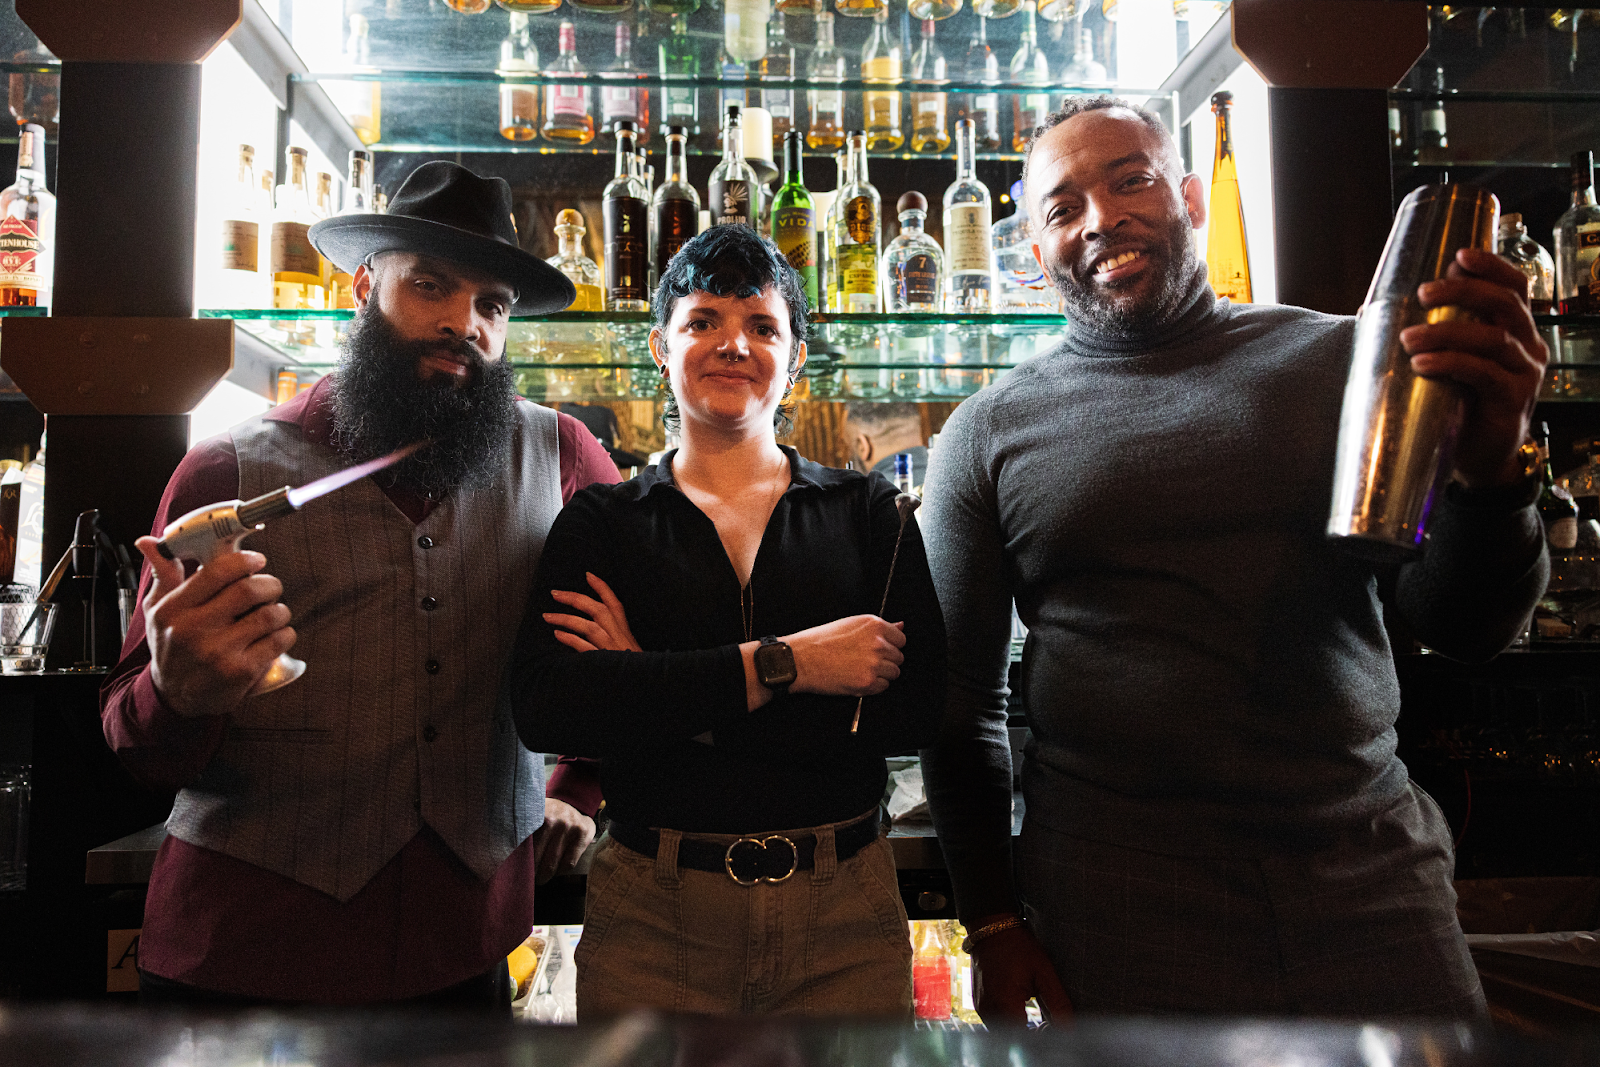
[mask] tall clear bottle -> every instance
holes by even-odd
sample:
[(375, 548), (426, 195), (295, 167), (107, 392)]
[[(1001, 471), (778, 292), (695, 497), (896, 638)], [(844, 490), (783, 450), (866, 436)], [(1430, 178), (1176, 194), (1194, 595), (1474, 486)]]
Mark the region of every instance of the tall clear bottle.
[[(341, 214), (363, 214), (372, 212), (373, 182), (373, 154), (367, 150), (352, 150), (349, 155), (345, 202)], [(353, 296), (352, 275), (343, 271), (335, 264), (330, 264), (329, 297), (332, 308), (353, 309), (355, 305)]]
[(882, 282), (886, 311), (890, 313), (937, 313), (943, 288), (944, 257), (939, 245), (924, 229), (928, 203), (921, 193), (911, 191), (902, 195), (897, 204), (900, 232), (885, 249), (882, 261)]
[[(809, 89), (807, 93), (808, 107), (807, 146), (814, 150), (837, 150), (844, 145), (844, 94), (842, 90)], [(845, 56), (836, 49), (834, 42), (834, 15), (825, 11), (816, 15), (816, 44), (807, 63), (806, 78), (813, 82), (842, 82), (846, 75)]]
[(1592, 151), (1584, 150), (1571, 156), (1571, 206), (1559, 219), (1554, 230), (1556, 287), (1560, 313), (1565, 314), (1600, 314), (1600, 209), (1597, 205), (1594, 188)]
[(769, 0), (723, 0), (724, 14), (724, 46), (729, 55), (742, 64), (756, 63), (764, 57), (771, 15)]
[(664, 273), (671, 258), (683, 244), (698, 233), (700, 200), (697, 192), (688, 181), (686, 153), (688, 130), (682, 126), (674, 125), (667, 128), (666, 170), (664, 180), (654, 193), (652, 213), (655, 225), (654, 269), (657, 280)]
[(1554, 261), (1550, 253), (1529, 236), (1521, 213), (1507, 213), (1500, 217), (1497, 235), (1497, 252), (1520, 270), (1528, 279), (1530, 307), (1534, 314), (1550, 314), (1553, 305), (1554, 293)]
[(678, 14), (673, 17), (670, 35), (664, 38), (658, 48), (660, 72), (666, 83), (663, 88), (663, 123), (683, 127), (689, 140), (697, 139), (701, 133), (697, 83), (700, 71), (699, 55), (694, 40), (688, 33), (686, 14)]
[[(792, 80), (796, 74), (795, 49), (786, 37), (783, 18), (775, 17), (768, 23), (766, 52), (759, 65), (759, 75), (764, 80)], [(786, 136), (796, 125), (793, 90), (763, 89), (760, 94), (761, 105), (771, 116), (774, 147), (782, 146)]]
[(957, 168), (956, 180), (943, 192), (943, 227), (948, 260), (948, 280), (945, 296), (946, 311), (953, 313), (982, 313), (991, 310), (995, 270), (992, 236), (992, 203), (990, 191), (975, 175), (974, 125), (971, 120), (959, 120), (956, 126)]
[(741, 224), (756, 228), (759, 206), (756, 174), (744, 158), (743, 149), (741, 107), (730, 104), (726, 110), (722, 139), (724, 143), (722, 159), (714, 169), (708, 183), (708, 207), (712, 225)]
[(1050, 83), (1050, 70), (1047, 56), (1038, 43), (1035, 0), (1025, 0), (1022, 6), (1024, 24), (1018, 48), (1009, 64), (1009, 80), (1012, 85), (1022, 87), (1038, 87), (1037, 91), (1017, 91), (1012, 94), (1012, 110), (1013, 124), (1012, 151), (1024, 152), (1033, 131), (1049, 113), (1049, 94), (1042, 89)]
[[(559, 143), (587, 145), (595, 138), (595, 126), (589, 86), (581, 82), (548, 84), (545, 91), (545, 122), (541, 131), (544, 139)], [(545, 70), (545, 75), (557, 77), (583, 77), (584, 69), (576, 54), (574, 25), (564, 20), (559, 26), (558, 35), (559, 55)]]
[[(992, 302), (996, 311), (1002, 313), (1056, 313), (1060, 311), (1059, 297), (1032, 253), (1032, 235), (1022, 181), (1012, 183), (1009, 193), (1016, 210), (1011, 216), (995, 222), (992, 230), (996, 261), (996, 283), (997, 293)], [(1019, 348), (1014, 341), (1011, 349)]]
[(627, 121), (634, 123), (635, 142), (641, 146), (649, 141), (650, 109), (649, 90), (626, 83), (637, 80), (644, 75), (633, 63), (633, 38), (629, 21), (619, 19), (616, 24), (614, 42), (614, 59), (612, 65), (600, 74), (601, 78), (624, 83), (619, 85), (603, 85), (601, 89), (601, 116), (602, 132), (614, 136), (618, 122)]
[(309, 241), (308, 229), (316, 220), (307, 179), (307, 149), (291, 145), (287, 150), (286, 181), (277, 188), (275, 213), (270, 236), (273, 309), (326, 309), (326, 292), (320, 270), (319, 255)]
[(1231, 132), (1231, 93), (1224, 91), (1212, 95), (1212, 109), (1217, 117), (1215, 158), (1210, 196), (1207, 247), (1208, 279), (1218, 298), (1225, 297), (1236, 303), (1250, 303), (1252, 299), (1251, 277), (1246, 234)]
[(603, 192), (602, 207), (605, 241), (605, 282), (608, 311), (648, 311), (648, 197), (637, 174), (633, 124), (628, 120), (619, 120), (615, 126), (616, 150), (615, 176)]
[(852, 131), (847, 137), (848, 153), (846, 168), (849, 180), (836, 194), (834, 231), (832, 239), (835, 301), (834, 311), (848, 313), (873, 313), (879, 310), (880, 300), (877, 269), (881, 244), (881, 196), (867, 178), (866, 134), (861, 131)]
[(46, 189), (45, 166), (45, 131), (41, 125), (30, 123), (18, 128), (18, 163), (15, 181), (0, 193), (0, 274), (0, 307), (49, 306), (52, 292), (56, 207), (55, 197)]
[[(921, 90), (911, 92), (912, 124), (911, 149), (917, 152), (944, 152), (950, 144), (946, 93)], [(921, 21), (921, 41), (912, 60), (911, 78), (919, 89), (926, 85), (941, 85), (948, 81), (946, 60), (935, 39), (935, 21), (930, 18)]]
[[(900, 91), (896, 88), (892, 90), (869, 90), (864, 93), (863, 102), (867, 150), (872, 151), (895, 151), (904, 144), (905, 137), (902, 125)], [(888, 13), (885, 5), (873, 14), (873, 30), (863, 49), (860, 68), (862, 81), (873, 84), (898, 85), (901, 79), (902, 56), (900, 43), (889, 33), (887, 23)]]
[(805, 290), (809, 309), (818, 310), (817, 229), (813, 200), (803, 181), (802, 138), (798, 131), (792, 130), (785, 135), (783, 158), (783, 182), (774, 197), (772, 212), (774, 242), (801, 278)]
[(1109, 81), (1106, 67), (1095, 59), (1094, 48), (1094, 35), (1092, 30), (1075, 27), (1071, 32), (1075, 34), (1074, 48), (1070, 62), (1062, 72), (1061, 80), (1071, 85), (1092, 86), (1104, 85)]
[[(516, 142), (531, 140), (539, 133), (538, 106), (539, 90), (536, 86), (522, 82), (505, 81), (499, 88), (499, 117), (498, 132), (503, 138)], [(510, 16), (510, 31), (501, 44), (497, 73), (514, 77), (539, 74), (538, 55), (528, 30), (528, 15), (514, 11)]]
[(229, 308), (251, 308), (257, 306), (261, 290), (259, 269), (260, 217), (257, 207), (259, 201), (253, 164), (255, 151), (251, 145), (241, 144), (238, 148), (236, 179), (230, 188), (220, 231), (219, 285), (216, 295), (217, 306)]
[[(997, 91), (958, 94), (957, 119), (971, 119), (974, 123), (976, 148), (981, 151), (998, 151), (1001, 144), (999, 109), (999, 95)], [(964, 64), (964, 79), (971, 84), (998, 85), (1000, 78), (998, 58), (987, 42), (987, 17), (979, 16), (977, 33), (970, 41)]]

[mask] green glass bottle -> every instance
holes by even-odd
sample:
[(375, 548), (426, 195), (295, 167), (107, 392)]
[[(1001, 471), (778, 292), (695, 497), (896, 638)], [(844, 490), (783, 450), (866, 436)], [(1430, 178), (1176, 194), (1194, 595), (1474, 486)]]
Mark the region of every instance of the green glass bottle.
[(802, 170), (802, 133), (792, 129), (784, 135), (784, 181), (775, 195), (772, 208), (773, 240), (802, 279), (809, 307), (813, 310), (818, 309), (818, 281), (815, 213), (811, 195), (804, 185)]

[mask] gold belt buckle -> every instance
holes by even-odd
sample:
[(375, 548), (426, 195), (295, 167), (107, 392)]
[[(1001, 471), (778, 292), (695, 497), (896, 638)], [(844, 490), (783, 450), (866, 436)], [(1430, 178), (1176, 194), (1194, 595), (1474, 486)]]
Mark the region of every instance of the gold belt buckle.
[[(752, 886), (760, 882), (775, 884), (785, 881), (793, 875), (798, 866), (798, 849), (794, 842), (785, 836), (776, 834), (763, 838), (742, 838), (730, 844), (725, 854), (725, 868), (731, 879), (741, 886)], [(735, 849), (743, 845), (758, 847), (764, 851), (775, 841), (787, 845), (791, 852), (791, 861), (789, 869), (780, 877), (759, 876), (754, 879), (747, 881), (738, 877), (733, 868), (733, 856)]]

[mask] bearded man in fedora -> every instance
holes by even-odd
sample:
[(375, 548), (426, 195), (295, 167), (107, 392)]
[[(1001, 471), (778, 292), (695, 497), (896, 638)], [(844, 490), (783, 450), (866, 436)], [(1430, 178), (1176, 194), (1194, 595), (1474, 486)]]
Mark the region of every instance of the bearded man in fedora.
[[(586, 484), (618, 480), (605, 452), (575, 419), (518, 399), (503, 352), (511, 313), (542, 315), (568, 307), (576, 292), (558, 271), (518, 248), (508, 184), (442, 161), (421, 165), (397, 191), (388, 214), (340, 215), (311, 227), (312, 244), (352, 278), (357, 309), (338, 370), (289, 402), (189, 451), (166, 489), (153, 528), (206, 504), (305, 482), (425, 438), (432, 445), (252, 536), (248, 551), (226, 555), (188, 575), (144, 537), (143, 604), (101, 697), (106, 739), (138, 779), (178, 792), (149, 887), (139, 960), (144, 999), (233, 1005), (421, 1001), (505, 1010), (510, 998), (504, 956), (528, 935), (535, 883), (573, 864), (592, 837), (599, 789), (585, 764), (563, 764), (546, 791), (542, 758), (521, 748), (500, 682), (549, 525), (568, 497)], [(261, 696), (250, 693), (274, 659), (292, 646), (309, 667), (297, 682)]]

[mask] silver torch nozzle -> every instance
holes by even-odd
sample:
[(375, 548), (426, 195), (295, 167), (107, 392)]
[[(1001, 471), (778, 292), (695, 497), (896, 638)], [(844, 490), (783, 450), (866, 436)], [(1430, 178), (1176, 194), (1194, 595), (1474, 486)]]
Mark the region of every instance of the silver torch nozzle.
[(1328, 534), (1359, 555), (1380, 560), (1405, 560), (1421, 553), (1431, 507), (1452, 472), (1455, 441), (1464, 412), (1465, 392), (1455, 382), (1416, 376), (1398, 335), (1409, 326), (1468, 316), (1460, 307), (1422, 308), (1417, 296), (1418, 286), (1444, 277), (1458, 250), (1470, 246), (1492, 252), (1500, 205), (1492, 194), (1478, 186), (1426, 185), (1409, 193), (1402, 202), (1357, 322), (1353, 355), (1341, 412)]

